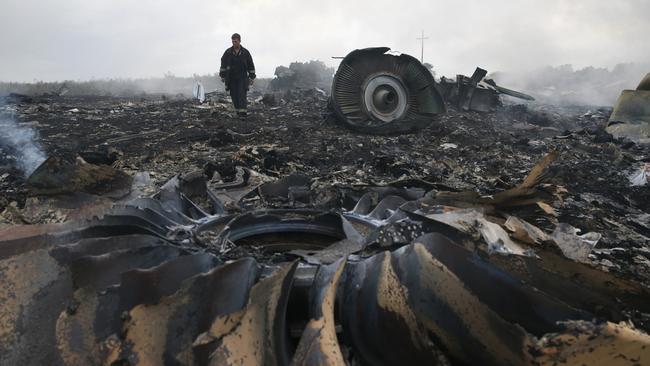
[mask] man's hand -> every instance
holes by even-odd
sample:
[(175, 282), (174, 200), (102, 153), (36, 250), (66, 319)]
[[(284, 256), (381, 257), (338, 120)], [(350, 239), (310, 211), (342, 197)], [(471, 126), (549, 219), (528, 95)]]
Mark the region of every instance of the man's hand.
[(254, 83), (254, 79), (249, 79), (249, 85), (251, 85), (251, 87)]

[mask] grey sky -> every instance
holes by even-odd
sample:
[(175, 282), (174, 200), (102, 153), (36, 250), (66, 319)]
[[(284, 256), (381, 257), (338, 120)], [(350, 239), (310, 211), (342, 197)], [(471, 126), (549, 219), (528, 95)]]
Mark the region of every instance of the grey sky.
[(650, 62), (650, 1), (644, 0), (518, 0), (466, 0), (461, 2), (413, 0), (405, 2), (382, 0), (364, 1), (310, 0), (191, 0), (187, 1), (153, 0), (132, 1), (120, 0), (0, 0), (0, 81), (21, 81), (162, 76), (166, 71), (181, 76), (216, 72), (222, 51), (230, 44), (229, 37), (234, 31), (242, 34), (242, 44), (252, 52), (260, 76), (272, 76), (276, 66), (296, 61), (322, 60), (335, 67), (339, 63), (330, 56), (343, 56), (353, 49), (374, 46), (384, 46), (419, 57), (421, 44), (416, 40), (422, 29), (429, 38), (425, 41), (424, 58), (441, 74), (452, 76), (458, 73), (470, 74), (477, 65), (490, 71), (527, 69), (547, 65), (572, 64), (576, 67), (592, 66), (611, 67), (620, 62)]

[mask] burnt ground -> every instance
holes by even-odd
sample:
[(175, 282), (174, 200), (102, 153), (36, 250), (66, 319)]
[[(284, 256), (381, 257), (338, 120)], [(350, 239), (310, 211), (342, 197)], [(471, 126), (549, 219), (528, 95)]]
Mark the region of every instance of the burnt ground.
[[(408, 185), (413, 178), (440, 191), (476, 191), (486, 196), (516, 186), (542, 157), (552, 151), (559, 151), (560, 157), (553, 165), (550, 183), (565, 187), (566, 193), (554, 203), (556, 217), (538, 208), (517, 209), (510, 212), (551, 233), (558, 222), (568, 223), (583, 231), (603, 234), (592, 257), (603, 269), (630, 274), (643, 282), (650, 280), (650, 186), (631, 187), (628, 177), (650, 158), (650, 148), (612, 139), (603, 129), (612, 109), (583, 106), (569, 107), (508, 104), (491, 113), (460, 112), (453, 109), (425, 129), (414, 133), (396, 136), (363, 135), (350, 130), (328, 117), (326, 97), (314, 90), (290, 92), (276, 107), (263, 104), (260, 96), (251, 95), (250, 116), (244, 120), (235, 117), (230, 106), (223, 97), (201, 104), (191, 99), (86, 97), (53, 98), (37, 97), (11, 100), (2, 108), (24, 126), (30, 126), (38, 131), (40, 144), (48, 154), (77, 153), (99, 162), (111, 151), (115, 166), (130, 174), (147, 170), (155, 186), (159, 186), (175, 175), (201, 170), (213, 184), (234, 180), (235, 166), (244, 166), (273, 178), (302, 173), (312, 179), (312, 188), (327, 190), (338, 187), (396, 184)], [(4, 150), (0, 156), (0, 210), (5, 224), (62, 221), (60, 216), (23, 217), (14, 213), (35, 201), (27, 196), (24, 175), (14, 167), (14, 155)]]

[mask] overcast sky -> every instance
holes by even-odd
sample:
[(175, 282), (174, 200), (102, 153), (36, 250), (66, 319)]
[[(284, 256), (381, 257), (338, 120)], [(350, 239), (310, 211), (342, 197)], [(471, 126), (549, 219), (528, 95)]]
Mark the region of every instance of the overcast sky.
[(384, 45), (420, 58), (420, 31), (425, 32), (424, 61), (432, 64), (439, 74), (453, 76), (458, 73), (469, 74), (478, 66), (494, 71), (521, 70), (547, 65), (573, 64), (577, 68), (588, 66), (611, 67), (620, 62), (650, 62), (650, 0), (466, 0), (461, 2), (415, 0), (400, 2), (393, 0), (356, 1), (325, 0), (319, 1), (299, 0), (191, 0), (187, 1), (153, 0), (0, 0), (0, 81), (33, 81), (80, 80), (122, 77), (159, 77), (168, 72), (180, 76), (217, 72), (220, 55), (230, 44), (230, 34), (238, 31), (242, 36), (242, 44), (251, 51), (260, 77), (271, 77), (276, 66), (296, 61), (322, 60), (333, 67), (339, 64), (331, 56), (343, 56), (353, 49)]

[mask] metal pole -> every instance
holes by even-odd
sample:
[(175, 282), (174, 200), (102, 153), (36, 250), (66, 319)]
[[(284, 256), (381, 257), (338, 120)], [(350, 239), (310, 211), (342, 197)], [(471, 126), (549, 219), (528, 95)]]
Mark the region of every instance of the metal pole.
[(423, 63), (423, 48), (424, 40), (430, 38), (428, 37), (424, 37), (424, 32), (422, 29), (421, 36), (421, 37), (415, 39), (420, 40), (421, 40), (421, 63)]
[(423, 63), (423, 49), (424, 37), (424, 33), (422, 29), (421, 36), (422, 39), (421, 44), (421, 63)]

